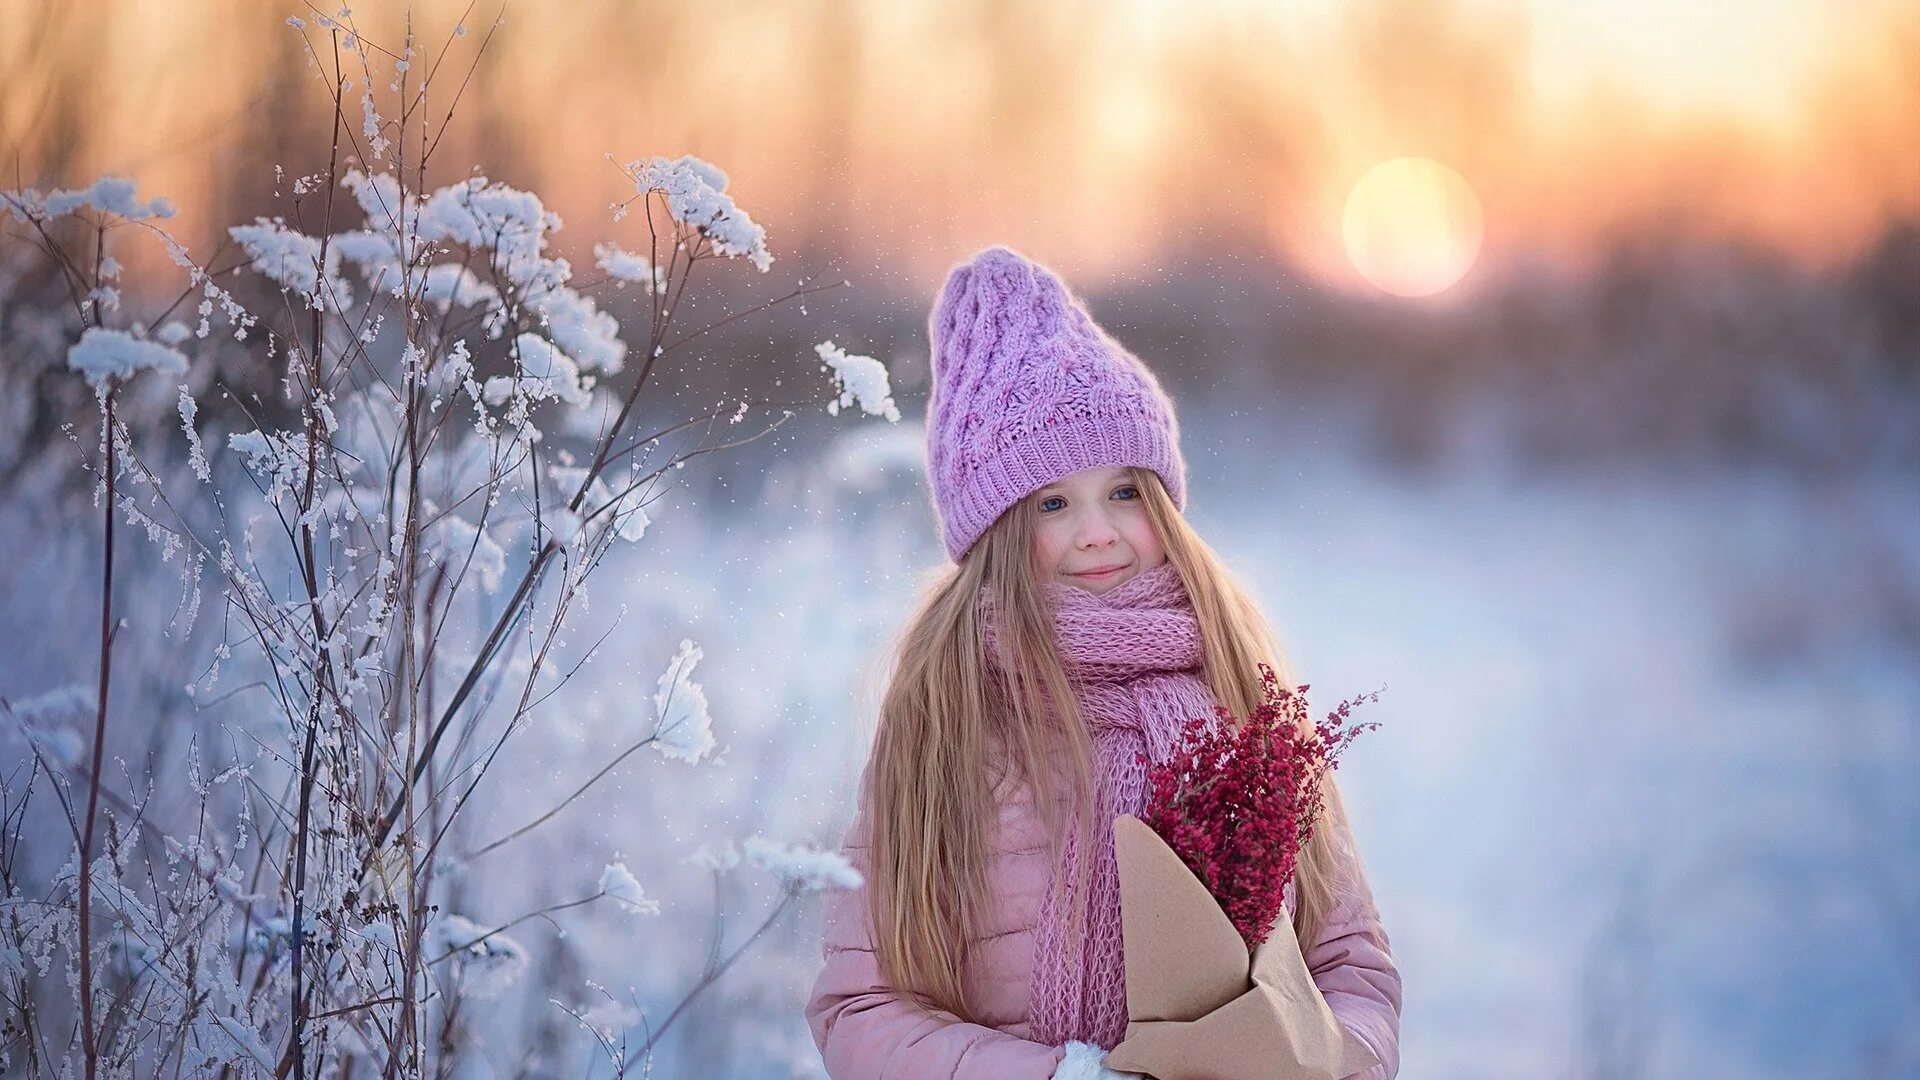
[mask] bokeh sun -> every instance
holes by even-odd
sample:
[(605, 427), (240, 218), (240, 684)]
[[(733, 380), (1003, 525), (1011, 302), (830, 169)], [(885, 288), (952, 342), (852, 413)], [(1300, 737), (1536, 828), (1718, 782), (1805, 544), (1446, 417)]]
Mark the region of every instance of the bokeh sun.
[(1346, 200), (1342, 225), (1346, 250), (1356, 270), (1375, 286), (1394, 295), (1411, 297), (1432, 295), (1453, 286), (1470, 270), (1481, 247), (1483, 224), (1482, 207), (1471, 186), (1460, 174), (1437, 161), (1416, 157), (1401, 157), (1378, 164), (1365, 172)]

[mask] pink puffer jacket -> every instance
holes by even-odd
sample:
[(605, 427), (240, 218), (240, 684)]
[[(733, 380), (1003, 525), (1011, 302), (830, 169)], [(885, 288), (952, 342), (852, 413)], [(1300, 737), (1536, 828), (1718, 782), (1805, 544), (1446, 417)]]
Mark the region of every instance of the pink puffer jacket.
[[(824, 963), (804, 1010), (829, 1076), (837, 1080), (1049, 1080), (1063, 1056), (1063, 1048), (1032, 1041), (1027, 999), (1039, 908), (1049, 875), (1044, 831), (1027, 787), (1001, 782), (999, 829), (987, 873), (997, 903), (975, 944), (969, 989), (985, 1023), (968, 1023), (949, 1013), (929, 1013), (896, 994), (881, 976), (866, 916), (866, 888), (829, 893), (822, 929)], [(1380, 1064), (1356, 1076), (1364, 1080), (1389, 1080), (1397, 1074), (1401, 982), (1359, 858), (1345, 859), (1336, 878), (1336, 902), (1316, 942), (1303, 955), (1309, 970), (1335, 1016), (1373, 1051)], [(847, 832), (842, 852), (864, 876), (868, 873), (868, 823), (863, 809)]]

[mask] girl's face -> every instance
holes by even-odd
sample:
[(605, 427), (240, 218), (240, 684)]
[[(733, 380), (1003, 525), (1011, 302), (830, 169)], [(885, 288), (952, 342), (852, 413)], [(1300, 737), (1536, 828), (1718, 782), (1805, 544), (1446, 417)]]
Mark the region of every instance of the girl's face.
[(1164, 563), (1166, 554), (1153, 529), (1140, 489), (1131, 482), (1129, 470), (1123, 467), (1096, 467), (1076, 472), (1031, 494), (1036, 562), (1052, 579), (1100, 595), (1145, 569)]

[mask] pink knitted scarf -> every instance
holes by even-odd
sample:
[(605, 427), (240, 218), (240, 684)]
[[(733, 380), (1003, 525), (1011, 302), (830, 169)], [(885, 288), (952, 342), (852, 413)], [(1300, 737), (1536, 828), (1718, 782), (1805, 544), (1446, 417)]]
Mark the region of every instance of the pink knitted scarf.
[[(1095, 777), (1103, 824), (1123, 813), (1139, 814), (1144, 810), (1146, 766), (1135, 755), (1159, 764), (1170, 757), (1186, 718), (1214, 718), (1215, 699), (1204, 679), (1203, 643), (1190, 599), (1175, 567), (1163, 561), (1099, 595), (1051, 581), (1044, 585), (1054, 617), (1055, 639), (1096, 747)], [(1124, 1038), (1128, 1021), (1117, 873), (1111, 827), (1103, 827), (1091, 848), (1086, 934), (1069, 956), (1066, 897), (1083, 847), (1077, 829), (1067, 837), (1063, 859), (1041, 903), (1030, 992), (1033, 1039), (1056, 1045), (1078, 1039), (1111, 1049)], [(983, 593), (983, 615), (992, 662), (992, 606)]]

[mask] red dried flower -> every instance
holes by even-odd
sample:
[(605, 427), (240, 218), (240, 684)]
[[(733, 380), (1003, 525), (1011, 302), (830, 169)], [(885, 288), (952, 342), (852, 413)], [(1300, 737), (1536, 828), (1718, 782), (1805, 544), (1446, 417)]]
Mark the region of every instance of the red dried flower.
[(1354, 704), (1378, 699), (1377, 691), (1341, 703), (1321, 721), (1308, 723), (1307, 683), (1290, 690), (1279, 685), (1271, 666), (1261, 663), (1263, 699), (1244, 724), (1236, 725), (1225, 706), (1216, 707), (1217, 723), (1194, 717), (1183, 726), (1181, 743), (1166, 763), (1148, 768), (1147, 803), (1142, 819), (1161, 836), (1213, 895), (1251, 949), (1264, 940), (1284, 908), (1284, 891), (1325, 803), (1321, 781), (1353, 737), (1380, 724), (1342, 725)]

